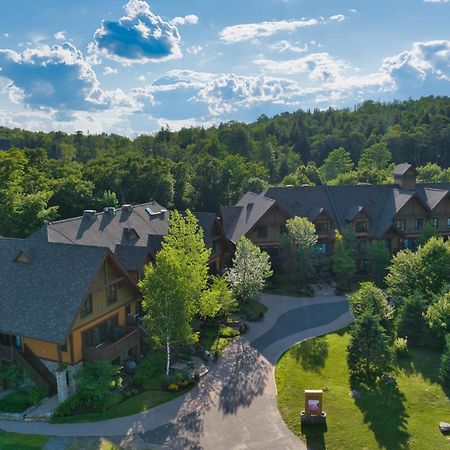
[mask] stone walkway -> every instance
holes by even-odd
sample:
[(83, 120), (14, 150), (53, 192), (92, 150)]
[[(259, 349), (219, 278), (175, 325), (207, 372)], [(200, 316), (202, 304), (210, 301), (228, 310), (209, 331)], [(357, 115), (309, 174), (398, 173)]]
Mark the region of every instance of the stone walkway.
[[(139, 414), (100, 422), (81, 424), (54, 424), (34, 422), (12, 422), (0, 421), (0, 429), (13, 432), (43, 434), (57, 437), (49, 440), (48, 450), (69, 448), (90, 449), (92, 442), (99, 444), (99, 436), (108, 437), (125, 449), (141, 450), (146, 449), (188, 449), (239, 450), (306, 449), (305, 445), (291, 433), (279, 415), (276, 402), (276, 387), (273, 374), (276, 362), (283, 352), (296, 343), (308, 338), (328, 333), (348, 325), (352, 320), (346, 299), (329, 295), (311, 298), (295, 298), (264, 294), (262, 300), (269, 308), (264, 321), (253, 324), (247, 334), (229, 346), (217, 363), (198, 385), (184, 396)], [(69, 444), (65, 437), (77, 438), (76, 448)]]

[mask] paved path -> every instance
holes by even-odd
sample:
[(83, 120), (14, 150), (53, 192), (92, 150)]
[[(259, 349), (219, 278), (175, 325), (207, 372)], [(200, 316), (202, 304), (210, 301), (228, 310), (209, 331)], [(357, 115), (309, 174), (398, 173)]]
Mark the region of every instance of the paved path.
[[(252, 325), (248, 333), (228, 347), (219, 361), (197, 387), (181, 397), (140, 414), (99, 422), (80, 424), (54, 424), (35, 422), (14, 422), (0, 421), (0, 429), (13, 432), (43, 434), (57, 437), (50, 440), (49, 449), (64, 449), (67, 437), (110, 437), (123, 448), (140, 450), (157, 448), (174, 450), (188, 449), (239, 450), (306, 449), (305, 445), (289, 431), (278, 413), (276, 401), (276, 388), (273, 373), (275, 364), (281, 354), (294, 344), (305, 339), (327, 333), (348, 325), (352, 320), (346, 300), (342, 297), (324, 296), (304, 299), (263, 294), (262, 300), (269, 308), (264, 321)], [(77, 448), (85, 448), (80, 438)]]

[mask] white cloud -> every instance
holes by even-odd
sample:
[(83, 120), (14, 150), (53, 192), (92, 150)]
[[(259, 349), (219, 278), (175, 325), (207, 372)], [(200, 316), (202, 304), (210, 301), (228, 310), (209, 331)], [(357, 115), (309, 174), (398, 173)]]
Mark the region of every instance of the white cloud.
[(343, 21), (347, 18), (345, 16), (341, 14), (336, 14), (338, 15), (333, 15), (328, 18), (332, 21), (334, 21), (341, 22)]
[(220, 39), (227, 43), (233, 43), (251, 40), (261, 37), (267, 37), (279, 32), (292, 32), (302, 28), (316, 26), (324, 22), (323, 20), (315, 19), (302, 19), (298, 20), (294, 20), (268, 21), (257, 23), (240, 24), (224, 28), (219, 34)]
[(187, 25), (187, 24), (191, 25), (195, 25), (197, 24), (199, 20), (198, 16), (194, 15), (195, 14), (192, 14), (181, 17), (178, 16), (173, 18), (169, 23), (174, 26), (181, 25)]
[(270, 49), (281, 52), (282, 53), (286, 51), (290, 51), (296, 53), (302, 53), (306, 52), (308, 49), (308, 47), (306, 43), (303, 47), (299, 47), (298, 45), (291, 44), (289, 41), (285, 40), (281, 40), (281, 41), (276, 42), (270, 46)]
[(146, 76), (144, 75), (139, 75), (137, 79), (142, 82), (145, 81), (146, 81)]
[(103, 71), (103, 75), (107, 76), (109, 75), (113, 75), (118, 73), (118, 70), (109, 66), (106, 66)]
[(291, 74), (295, 74), (306, 73), (312, 81), (330, 82), (341, 76), (344, 72), (350, 68), (350, 65), (344, 61), (336, 58), (325, 52), (320, 53), (313, 53), (298, 59), (285, 60), (281, 60), (258, 59), (253, 62), (261, 66), (266, 70), (276, 73)]
[(58, 40), (67, 40), (67, 36), (66, 31), (59, 31), (54, 34), (54, 38)]
[(9, 38), (9, 34), (7, 33), (3, 33), (3, 36), (7, 38), (8, 36)]
[(188, 53), (194, 54), (196, 55), (202, 51), (203, 49), (204, 48), (200, 45), (195, 45), (191, 46), (186, 49)]
[(425, 3), (439, 4), (440, 3), (449, 3), (450, 1), (450, 0), (425, 0)]
[(97, 29), (94, 35), (94, 41), (89, 46), (89, 52), (101, 55), (125, 65), (136, 64), (143, 64), (151, 62), (158, 62), (181, 58), (182, 54), (180, 47), (181, 38), (177, 28), (152, 12), (147, 2), (142, 0), (129, 0), (125, 7), (126, 15), (117, 21), (103, 21), (101, 28)]

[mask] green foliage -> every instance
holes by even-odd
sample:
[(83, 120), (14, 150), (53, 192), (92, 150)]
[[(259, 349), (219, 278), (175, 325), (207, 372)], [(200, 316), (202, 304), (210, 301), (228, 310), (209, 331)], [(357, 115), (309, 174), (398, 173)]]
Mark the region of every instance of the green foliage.
[(337, 289), (344, 292), (351, 290), (351, 284), (355, 271), (356, 265), (352, 248), (348, 241), (346, 242), (342, 234), (336, 229), (335, 235), (335, 239), (332, 257), (331, 256), (332, 264), (332, 269), (337, 281)]
[(313, 223), (306, 218), (302, 217), (295, 217), (287, 220), (286, 225), (288, 235), (292, 243), (297, 246), (304, 250), (308, 249), (312, 247), (316, 244), (318, 239), (315, 227)]
[(133, 381), (135, 385), (143, 386), (145, 390), (149, 390), (155, 387), (155, 381), (161, 378), (164, 373), (166, 360), (166, 356), (162, 353), (152, 352), (150, 355), (140, 361), (136, 372), (133, 377)]
[(422, 166), (417, 167), (418, 177), (419, 182), (429, 182), (433, 183), (446, 182), (450, 181), (450, 175), (448, 171), (441, 168), (438, 164), (430, 162)]
[(226, 278), (213, 275), (210, 288), (203, 291), (200, 301), (198, 313), (202, 319), (210, 318), (214, 318), (218, 316), (225, 316), (233, 311), (237, 308), (237, 302), (229, 288)]
[(357, 292), (353, 294), (349, 297), (350, 307), (355, 319), (360, 319), (363, 315), (368, 314), (372, 316), (378, 316), (381, 323), (385, 325), (393, 318), (393, 309), (389, 304), (386, 296), (382, 290), (370, 282), (363, 282), (360, 286)]
[(425, 245), (432, 237), (436, 236), (437, 232), (437, 231), (434, 227), (430, 225), (426, 225), (423, 230), (418, 240), (418, 244), (421, 245)]
[(401, 250), (392, 259), (391, 264), (388, 269), (388, 274), (386, 278), (387, 289), (389, 294), (394, 300), (397, 303), (401, 303), (402, 299), (411, 295), (418, 290), (418, 285), (419, 283), (418, 276), (420, 268), (419, 254), (408, 250)]
[(450, 333), (450, 292), (445, 293), (447, 294), (442, 295), (438, 295), (437, 298), (428, 308), (425, 315), (426, 321), (430, 328), (438, 338), (443, 340), (444, 336)]
[(398, 336), (408, 338), (408, 343), (414, 346), (423, 345), (427, 340), (429, 336), (429, 331), (424, 318), (424, 313), (426, 308), (426, 304), (423, 298), (420, 294), (417, 293), (409, 297), (406, 297), (401, 304), (397, 307), (396, 314), (396, 328)]
[(407, 357), (409, 353), (408, 346), (408, 339), (406, 338), (397, 337), (394, 341), (393, 347), (394, 349), (395, 354), (397, 358), (405, 358)]
[(239, 331), (235, 330), (234, 328), (230, 327), (226, 326), (228, 327), (221, 327), (219, 330), (219, 335), (220, 337), (230, 339), (235, 337), (239, 335)]
[(390, 263), (391, 259), (391, 255), (388, 249), (385, 241), (377, 240), (368, 242), (366, 247), (367, 255), (368, 267), (368, 271), (370, 278), (376, 285), (380, 287), (384, 287), (385, 283), (385, 278), (387, 274), (388, 267)]
[(122, 386), (122, 380), (120, 376), (120, 367), (113, 365), (108, 362), (104, 361), (96, 363), (87, 363), (76, 373), (75, 377), (77, 382), (76, 387), (76, 393), (64, 402), (59, 405), (55, 411), (55, 416), (59, 417), (66, 416), (88, 412), (95, 412), (104, 411), (121, 402), (123, 397), (116, 390)]
[(323, 164), (320, 168), (320, 172), (323, 180), (328, 181), (335, 179), (338, 175), (343, 174), (349, 172), (353, 170), (353, 164), (350, 153), (346, 151), (342, 146), (331, 151), (325, 159)]
[(373, 316), (369, 313), (365, 313), (354, 322), (351, 331), (351, 339), (347, 349), (347, 357), (349, 369), (352, 376), (359, 379), (372, 381), (391, 370), (392, 366), (392, 351), (384, 331), (379, 322), (379, 318)]
[(261, 292), (265, 285), (266, 281), (272, 274), (272, 272), (269, 255), (254, 244), (246, 237), (241, 237), (237, 243), (236, 250), (233, 260), (233, 265), (227, 274), (227, 280), (238, 301), (242, 303), (246, 303), (257, 296)]
[(13, 413), (20, 413), (24, 411), (28, 408), (32, 406), (37, 405), (41, 400), (45, 398), (46, 394), (44, 390), (40, 388), (33, 386), (29, 386), (24, 388), (16, 390), (7, 396), (0, 399), (0, 412)]
[(446, 388), (450, 388), (450, 333), (446, 337), (446, 344), (445, 349), (441, 357), (441, 360), (439, 372), (440, 381)]
[(24, 371), (19, 365), (15, 364), (9, 365), (0, 365), (0, 385), (5, 382), (7, 386), (12, 388), (16, 388), (20, 386), (25, 382), (28, 377)]
[(360, 158), (358, 164), (358, 170), (362, 172), (367, 171), (373, 172), (382, 171), (389, 167), (392, 160), (392, 155), (390, 151), (385, 143), (378, 143), (380, 144), (375, 144), (363, 150)]

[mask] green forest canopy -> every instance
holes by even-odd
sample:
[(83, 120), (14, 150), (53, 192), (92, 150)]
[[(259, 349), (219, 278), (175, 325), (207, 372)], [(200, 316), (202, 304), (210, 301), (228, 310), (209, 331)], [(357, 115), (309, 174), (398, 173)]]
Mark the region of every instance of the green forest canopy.
[(450, 118), (450, 97), (427, 97), (422, 99), (388, 103), (366, 102), (353, 109), (300, 111), (282, 114), (269, 118), (263, 115), (253, 123), (228, 122), (209, 128), (184, 128), (175, 133), (166, 127), (154, 134), (142, 135), (133, 139), (113, 134), (85, 135), (81, 132), (70, 134), (59, 132), (36, 132), (0, 127), (0, 236), (26, 236), (45, 221), (80, 215), (83, 209), (97, 209), (120, 203), (140, 203), (154, 200), (170, 208), (204, 211), (218, 211), (220, 205), (234, 204), (245, 191), (260, 192), (269, 185), (304, 184), (354, 184), (358, 182), (389, 183), (392, 163), (409, 162), (419, 167), (419, 178), (423, 181), (450, 181)]

